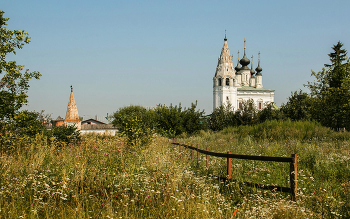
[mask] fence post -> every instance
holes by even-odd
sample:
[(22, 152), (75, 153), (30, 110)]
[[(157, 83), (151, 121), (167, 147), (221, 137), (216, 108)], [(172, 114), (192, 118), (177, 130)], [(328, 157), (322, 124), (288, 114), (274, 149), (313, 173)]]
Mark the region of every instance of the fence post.
[[(191, 160), (193, 160), (194, 152), (191, 148)], [(193, 144), (191, 144), (191, 147), (193, 147)]]
[(292, 201), (296, 201), (297, 187), (297, 154), (292, 154), (292, 162), (290, 164), (290, 181), (291, 195), (291, 199)]
[[(209, 165), (209, 155), (206, 155), (206, 166), (208, 169)], [(210, 148), (206, 147), (206, 151), (209, 151), (209, 149)]]
[[(227, 160), (227, 172), (228, 178), (230, 181), (231, 177), (231, 158), (228, 157)], [(231, 152), (228, 152), (228, 154), (231, 154)]]
[(198, 150), (199, 148), (199, 144), (197, 144), (197, 167), (199, 164), (200, 154)]

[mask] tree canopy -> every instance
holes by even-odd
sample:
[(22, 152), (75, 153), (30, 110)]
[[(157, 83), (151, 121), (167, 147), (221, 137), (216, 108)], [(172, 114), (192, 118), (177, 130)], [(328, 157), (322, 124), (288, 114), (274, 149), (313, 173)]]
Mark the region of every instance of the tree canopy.
[(339, 42), (332, 47), (333, 52), (329, 53), (331, 64), (325, 64), (326, 68), (323, 68), (321, 71), (317, 72), (312, 71), (311, 75), (315, 77), (315, 82), (309, 82), (305, 86), (309, 88), (313, 103), (312, 108), (312, 117), (320, 122), (324, 125), (335, 129), (342, 128), (349, 128), (350, 120), (350, 68), (349, 61), (346, 57), (347, 52), (343, 47), (343, 43)]
[(6, 59), (7, 55), (11, 54), (16, 54), (16, 49), (22, 49), (24, 45), (29, 43), (30, 39), (27, 32), (23, 30), (9, 30), (6, 28), (7, 22), (10, 18), (3, 18), (4, 12), (0, 11), (0, 63), (0, 117), (1, 121), (0, 128), (6, 123), (11, 122), (22, 106), (27, 103), (27, 93), (29, 86), (29, 80), (33, 78), (39, 79), (41, 75), (38, 71), (29, 72), (29, 68), (22, 73), (24, 67), (23, 65), (19, 65), (14, 61), (9, 61)]

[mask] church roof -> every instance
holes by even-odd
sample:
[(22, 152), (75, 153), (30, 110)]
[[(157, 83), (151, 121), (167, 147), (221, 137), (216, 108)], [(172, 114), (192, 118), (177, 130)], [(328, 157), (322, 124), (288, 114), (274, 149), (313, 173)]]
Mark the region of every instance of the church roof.
[(55, 121), (63, 121), (65, 120), (61, 117), (59, 115)]
[(68, 122), (80, 122), (78, 112), (74, 97), (73, 93), (73, 89), (71, 85), (71, 90), (70, 97), (67, 109), (65, 121)]
[(231, 76), (232, 78), (235, 76), (234, 71), (232, 58), (230, 54), (230, 51), (228, 47), (226, 35), (225, 33), (224, 44), (222, 48), (221, 53), (218, 59), (218, 62), (215, 74), (215, 77), (220, 76), (224, 77), (225, 76)]
[(276, 90), (272, 90), (263, 88), (257, 88), (249, 86), (241, 86), (243, 87), (239, 87), (238, 86), (237, 91), (247, 91), (262, 92), (273, 92)]

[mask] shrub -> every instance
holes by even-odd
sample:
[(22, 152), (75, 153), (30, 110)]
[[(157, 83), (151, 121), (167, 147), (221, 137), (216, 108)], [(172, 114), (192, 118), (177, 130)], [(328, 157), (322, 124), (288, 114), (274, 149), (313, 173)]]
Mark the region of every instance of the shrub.
[(154, 115), (151, 111), (141, 106), (132, 106), (125, 107), (121, 108), (113, 114), (113, 119), (112, 124), (117, 127), (119, 131), (122, 135), (126, 137), (126, 142), (129, 146), (138, 147), (147, 144), (151, 142), (154, 131), (155, 122)]
[(57, 127), (53, 127), (53, 129), (51, 130), (47, 130), (45, 133), (45, 134), (51, 142), (52, 141), (60, 142), (68, 144), (71, 143), (78, 141), (81, 139), (80, 132), (75, 126), (59, 126)]

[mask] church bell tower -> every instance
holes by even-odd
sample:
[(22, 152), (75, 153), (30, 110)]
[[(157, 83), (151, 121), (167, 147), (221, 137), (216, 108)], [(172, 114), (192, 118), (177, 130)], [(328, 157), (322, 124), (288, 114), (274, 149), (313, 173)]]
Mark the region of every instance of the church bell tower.
[(215, 75), (213, 79), (213, 109), (214, 109), (222, 105), (230, 103), (232, 107), (237, 108), (236, 104), (237, 102), (237, 87), (233, 85), (235, 85), (235, 69), (234, 69), (232, 57), (231, 57), (227, 42), (226, 34), (225, 32), (224, 44), (220, 55), (218, 59), (218, 63), (216, 69)]

